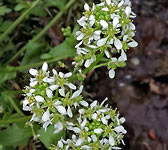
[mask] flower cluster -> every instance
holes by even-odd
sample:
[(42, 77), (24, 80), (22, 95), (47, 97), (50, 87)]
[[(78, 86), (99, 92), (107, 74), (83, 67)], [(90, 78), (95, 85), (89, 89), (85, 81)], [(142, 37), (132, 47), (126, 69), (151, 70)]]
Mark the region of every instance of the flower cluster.
[(29, 111), (33, 114), (31, 120), (39, 123), (42, 124), (44, 129), (46, 130), (49, 124), (54, 124), (56, 129), (55, 133), (57, 133), (64, 128), (65, 118), (66, 117), (72, 118), (73, 116), (73, 110), (74, 110), (80, 105), (85, 105), (85, 101), (82, 100), (81, 91), (82, 93), (83, 87), (82, 85), (78, 90), (75, 85), (69, 82), (69, 78), (73, 75), (71, 72), (65, 74), (61, 72), (57, 73), (58, 72), (54, 69), (52, 70), (53, 74), (52, 76), (49, 75), (48, 66), (49, 65), (45, 62), (43, 65), (41, 70), (39, 71), (35, 69), (31, 69), (30, 68), (29, 73), (34, 77), (30, 79), (30, 85), (26, 87), (24, 91), (25, 93), (25, 98), (23, 102), (23, 110), (28, 111)]
[(79, 109), (79, 117), (77, 118), (78, 122), (77, 124), (70, 122), (67, 123), (67, 129), (73, 132), (72, 138), (66, 140), (62, 139), (58, 142), (57, 147), (55, 147), (55, 150), (67, 150), (71, 149), (74, 150), (78, 149), (89, 150), (97, 150), (101, 149), (106, 150), (119, 149), (121, 148), (117, 146), (122, 143), (124, 144), (123, 140), (124, 134), (128, 133), (127, 132), (121, 124), (125, 122), (125, 118), (123, 118), (123, 117), (119, 119), (119, 114), (118, 114), (116, 109), (114, 110), (110, 108), (108, 108), (108, 105), (104, 106), (103, 106), (105, 102), (108, 99), (106, 99), (99, 105), (97, 101), (92, 102), (88, 108), (84, 109)]
[[(106, 63), (109, 73), (110, 78), (114, 78), (115, 74), (115, 70), (117, 67), (121, 67), (125, 66), (125, 61), (127, 60), (126, 51), (131, 47), (135, 47), (138, 45), (136, 41), (132, 40), (135, 35), (135, 26), (133, 23), (132, 19), (136, 17), (135, 13), (131, 9), (131, 2), (128, 0), (104, 0), (99, 4), (95, 4), (91, 7), (87, 4), (83, 5), (85, 10), (84, 15), (77, 22), (81, 27), (80, 31), (76, 32), (77, 38), (79, 42), (76, 46), (78, 56), (75, 59), (75, 63), (77, 67), (83, 65), (87, 68), (94, 62), (96, 61), (99, 54), (102, 54), (102, 58), (104, 55), (107, 57), (101, 60), (102, 63)], [(118, 56), (119, 53), (119, 58)]]

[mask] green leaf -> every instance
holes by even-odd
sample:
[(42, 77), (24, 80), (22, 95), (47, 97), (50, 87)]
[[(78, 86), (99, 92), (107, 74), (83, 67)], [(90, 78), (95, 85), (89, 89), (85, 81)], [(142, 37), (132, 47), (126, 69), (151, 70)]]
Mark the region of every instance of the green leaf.
[(16, 71), (13, 70), (13, 67), (7, 66), (0, 66), (0, 83), (2, 83), (6, 81), (7, 80), (12, 79), (16, 77)]
[(26, 8), (29, 8), (29, 5), (26, 3), (20, 3), (17, 5), (16, 6), (14, 9), (16, 11), (20, 11)]
[(57, 144), (57, 143), (61, 138), (62, 136), (64, 139), (65, 135), (65, 130), (60, 131), (58, 134), (54, 134), (55, 128), (53, 126), (49, 126), (47, 129), (46, 133), (45, 131), (42, 127), (39, 131), (38, 134), (40, 134), (40, 138), (39, 136), (41, 142), (47, 147), (45, 148), (49, 148), (51, 145), (52, 144)]
[(65, 59), (69, 57), (74, 57), (76, 55), (76, 51), (75, 46), (77, 43), (74, 37), (68, 37), (70, 38), (66, 38), (66, 40), (61, 44), (51, 49), (49, 53), (45, 54), (44, 53), (41, 57), (42, 59), (51, 58), (58, 58), (58, 60), (63, 59)]
[(32, 132), (30, 128), (19, 128), (18, 126), (14, 125), (11, 126), (6, 129), (0, 131), (0, 143), (1, 145), (10, 146), (15, 146), (26, 145), (29, 139), (32, 135)]
[(11, 9), (10, 9), (5, 6), (0, 6), (0, 16), (3, 16), (7, 13), (11, 12)]
[(21, 63), (21, 65), (31, 64), (39, 61), (40, 59), (40, 54), (41, 54), (43, 50), (42, 46), (43, 48), (43, 44), (42, 44), (35, 42), (29, 42), (27, 46), (26, 47), (27, 51), (26, 49), (26, 53)]
[(5, 21), (1, 24), (0, 28), (0, 32), (4, 32), (6, 30), (11, 26), (13, 22), (11, 21), (7, 21), (9, 20)]
[(44, 2), (46, 3), (44, 3), (46, 7), (56, 7), (60, 9), (61, 10), (64, 8), (67, 3), (67, 0), (45, 0)]
[(31, 12), (32, 15), (33, 13), (33, 15), (42, 17), (47, 16), (47, 12), (45, 11), (44, 7), (43, 7), (40, 5), (36, 6)]

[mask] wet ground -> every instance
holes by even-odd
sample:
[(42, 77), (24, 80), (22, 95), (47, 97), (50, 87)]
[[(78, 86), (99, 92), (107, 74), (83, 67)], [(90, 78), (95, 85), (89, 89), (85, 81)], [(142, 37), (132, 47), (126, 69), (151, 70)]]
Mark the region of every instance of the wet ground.
[(129, 50), (128, 55), (129, 56), (126, 68), (117, 70), (116, 77), (113, 81), (108, 78), (108, 74), (104, 76), (106, 69), (102, 69), (98, 71), (98, 75), (94, 73), (88, 81), (93, 85), (87, 87), (90, 93), (92, 93), (95, 98), (103, 100), (106, 96), (110, 99), (109, 103), (113, 106), (118, 108), (121, 114), (126, 117), (126, 123), (125, 125), (128, 132), (125, 138), (126, 145), (125, 150), (168, 150), (168, 0), (148, 0), (150, 1), (142, 0), (135, 0), (133, 3), (134, 10), (137, 14), (136, 22), (137, 30), (136, 39), (140, 45), (137, 48)]

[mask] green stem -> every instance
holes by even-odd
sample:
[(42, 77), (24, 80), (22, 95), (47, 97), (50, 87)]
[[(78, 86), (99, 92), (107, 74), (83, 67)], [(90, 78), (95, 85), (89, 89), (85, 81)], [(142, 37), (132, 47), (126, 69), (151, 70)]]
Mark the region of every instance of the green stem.
[(29, 15), (33, 8), (34, 9), (36, 7), (41, 0), (36, 0), (31, 6), (31, 7), (26, 10), (12, 25), (0, 36), (0, 42), (9, 34), (10, 34), (17, 25), (24, 19)]
[(25, 116), (27, 117), (23, 117), (14, 119), (4, 120), (0, 120), (0, 124), (5, 124), (16, 123), (25, 121), (30, 120), (32, 116)]
[(25, 116), (21, 110), (19, 108), (15, 102), (10, 96), (9, 99), (9, 100), (12, 105), (16, 111), (17, 112), (22, 116)]
[(104, 63), (97, 65), (93, 67), (94, 70), (101, 67), (106, 66), (107, 66), (108, 63)]
[[(48, 30), (48, 29), (52, 27), (55, 23), (65, 12), (75, 1), (76, 0), (70, 0), (66, 6), (65, 5), (64, 9), (61, 10), (49, 23), (44, 29), (31, 40), (31, 42), (35, 42), (41, 38)], [(27, 44), (19, 50), (7, 63), (8, 64), (16, 59), (20, 54), (26, 50), (26, 48)]]
[(64, 58), (65, 57), (58, 57), (60, 58), (55, 58), (47, 61), (43, 61), (36, 63), (28, 65), (22, 66), (14, 67), (12, 71), (21, 71), (26, 70), (32, 68), (38, 67), (42, 65), (44, 62), (51, 63), (52, 63)]

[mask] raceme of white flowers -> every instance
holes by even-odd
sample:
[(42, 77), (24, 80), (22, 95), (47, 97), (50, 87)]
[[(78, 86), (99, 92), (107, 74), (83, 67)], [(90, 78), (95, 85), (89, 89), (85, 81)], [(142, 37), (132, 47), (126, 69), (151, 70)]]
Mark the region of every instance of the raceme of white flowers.
[(81, 27), (80, 31), (76, 31), (77, 40), (80, 42), (76, 46), (78, 56), (75, 58), (75, 62), (76, 66), (81, 66), (83, 65), (87, 68), (94, 62), (98, 59), (98, 54), (103, 58), (100, 62), (104, 64), (105, 63), (109, 71), (109, 77), (114, 79), (115, 75), (115, 69), (118, 67), (124, 67), (127, 59), (126, 51), (131, 47), (135, 47), (139, 44), (132, 38), (135, 36), (135, 25), (133, 24), (133, 20), (136, 16), (134, 12), (133, 12), (131, 8), (131, 4), (130, 0), (103, 0), (100, 4), (94, 4), (91, 8), (86, 2), (84, 6), (85, 11), (83, 16), (77, 21)]
[(81, 94), (83, 89), (83, 85), (78, 88), (73, 84), (68, 81), (68, 79), (72, 76), (71, 72), (65, 74), (61, 72), (57, 73), (58, 72), (54, 69), (52, 70), (53, 74), (51, 77), (48, 70), (48, 64), (45, 62), (43, 65), (41, 70), (31, 69), (30, 68), (29, 72), (32, 76), (32, 78), (30, 78), (30, 85), (26, 87), (24, 91), (25, 93), (25, 98), (23, 102), (23, 110), (28, 111), (29, 111), (33, 114), (31, 119), (30, 121), (38, 122), (38, 123), (42, 124), (44, 129), (47, 130), (47, 127), (51, 124), (55, 125), (56, 130), (55, 133), (56, 133), (63, 129), (65, 117), (73, 118), (73, 110), (77, 108), (79, 105), (83, 105), (85, 102), (82, 98)]
[(123, 140), (124, 134), (128, 133), (127, 132), (122, 125), (125, 121), (125, 118), (119, 118), (119, 113), (118, 115), (117, 110), (114, 110), (110, 108), (108, 108), (108, 105), (104, 106), (103, 106), (105, 102), (107, 99), (105, 99), (99, 106), (98, 101), (96, 101), (92, 102), (89, 107), (85, 108), (79, 109), (79, 117), (77, 118), (78, 122), (79, 123), (73, 124), (75, 123), (69, 122), (67, 124), (67, 128), (73, 132), (72, 137), (73, 138), (67, 139), (61, 139), (58, 143), (56, 147), (53, 149), (58, 150), (67, 150), (72, 149), (77, 150), (75, 149), (90, 150), (103, 150), (122, 149), (117, 145), (124, 144)]

